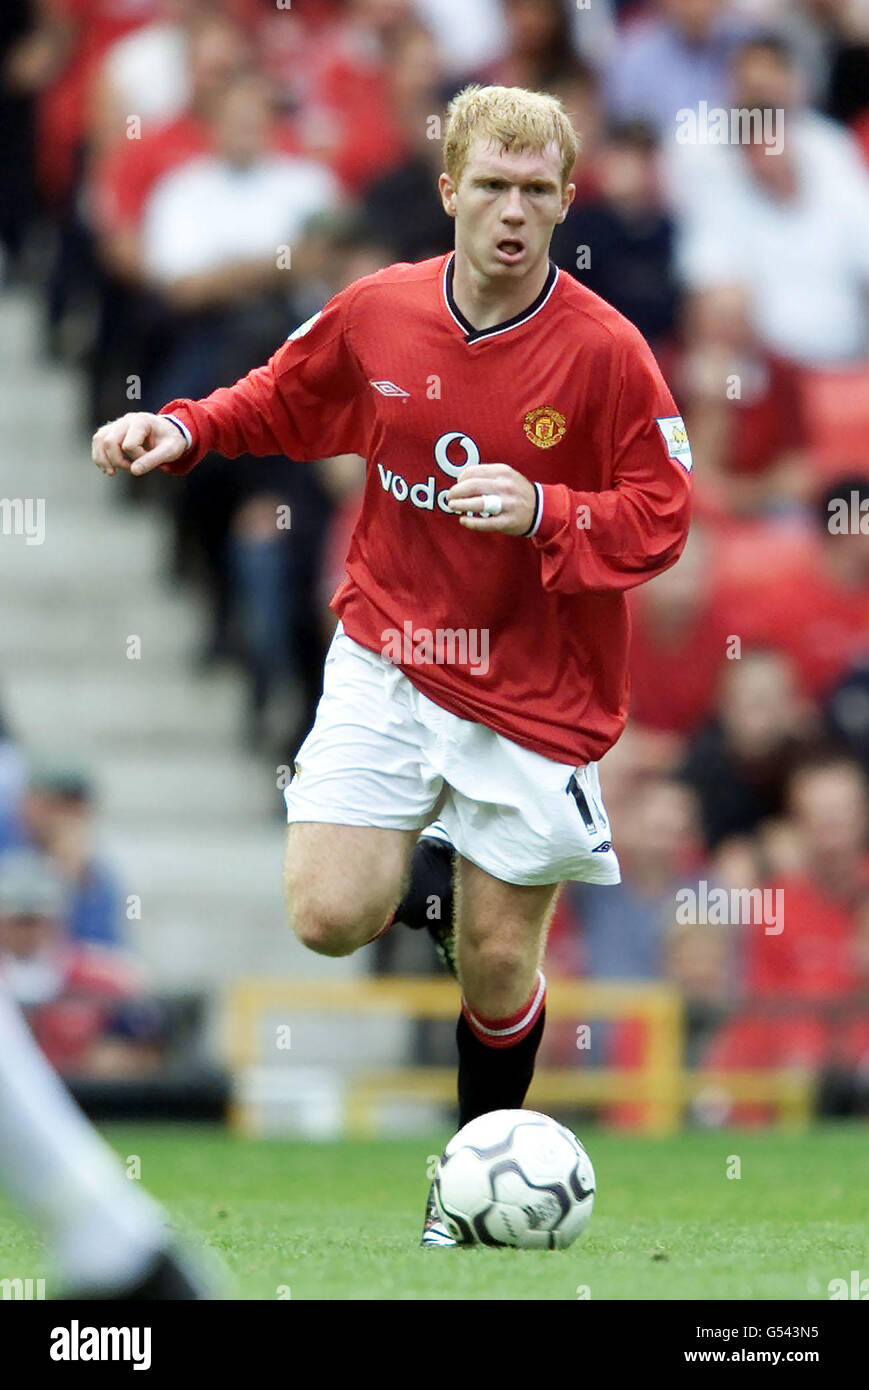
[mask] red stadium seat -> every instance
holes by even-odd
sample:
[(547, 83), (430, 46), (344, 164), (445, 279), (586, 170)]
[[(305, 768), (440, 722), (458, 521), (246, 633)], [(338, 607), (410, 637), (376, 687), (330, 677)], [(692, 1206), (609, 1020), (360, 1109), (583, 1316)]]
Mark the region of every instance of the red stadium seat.
[(811, 463), (819, 482), (831, 480), (845, 472), (865, 471), (869, 477), (869, 364), (843, 370), (806, 372), (804, 380), (804, 400), (809, 440), (809, 451)]

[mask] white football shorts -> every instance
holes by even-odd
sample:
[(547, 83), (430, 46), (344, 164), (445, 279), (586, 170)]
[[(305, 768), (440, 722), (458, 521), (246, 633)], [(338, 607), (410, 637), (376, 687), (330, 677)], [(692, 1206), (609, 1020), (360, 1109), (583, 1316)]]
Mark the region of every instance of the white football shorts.
[(316, 822), (418, 831), (437, 818), (459, 854), (500, 880), (521, 885), (554, 884), (568, 879), (609, 885), (620, 881), (620, 871), (601, 794), (597, 763), (578, 767), (548, 759), (477, 723), (455, 716), (423, 695), (396, 665), (352, 640), (339, 624), (325, 661), (324, 688), (313, 727), (297, 753), (294, 776), (284, 793), (289, 822)]

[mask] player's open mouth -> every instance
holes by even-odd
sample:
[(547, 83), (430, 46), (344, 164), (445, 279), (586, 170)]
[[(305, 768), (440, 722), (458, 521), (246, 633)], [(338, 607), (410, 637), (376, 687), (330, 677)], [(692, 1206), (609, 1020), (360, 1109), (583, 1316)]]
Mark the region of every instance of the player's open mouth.
[(501, 260), (508, 264), (514, 263), (521, 259), (524, 254), (524, 244), (520, 241), (516, 239), (505, 238), (499, 241), (496, 246), (496, 250), (498, 255)]

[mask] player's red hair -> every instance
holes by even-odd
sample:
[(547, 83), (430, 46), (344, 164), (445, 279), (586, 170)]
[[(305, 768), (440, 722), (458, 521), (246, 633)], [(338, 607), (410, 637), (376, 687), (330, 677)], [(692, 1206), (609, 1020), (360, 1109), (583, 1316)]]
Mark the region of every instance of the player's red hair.
[(458, 184), (465, 166), (472, 140), (479, 135), (486, 137), (505, 151), (541, 151), (553, 142), (558, 146), (561, 156), (562, 188), (566, 187), (575, 164), (579, 148), (579, 137), (559, 99), (549, 94), (517, 87), (471, 84), (458, 93), (449, 104), (444, 139), (444, 167), (454, 184)]

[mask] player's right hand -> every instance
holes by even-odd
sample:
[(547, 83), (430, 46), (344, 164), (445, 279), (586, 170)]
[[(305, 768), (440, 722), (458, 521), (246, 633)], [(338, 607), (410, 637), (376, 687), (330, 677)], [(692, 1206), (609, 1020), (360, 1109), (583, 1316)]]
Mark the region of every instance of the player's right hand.
[(136, 476), (143, 475), (164, 464), (178, 459), (187, 449), (186, 440), (177, 426), (164, 416), (145, 412), (135, 412), (126, 414), (100, 427), (92, 438), (92, 457), (95, 464), (108, 476), (113, 476), (118, 469), (129, 471)]

